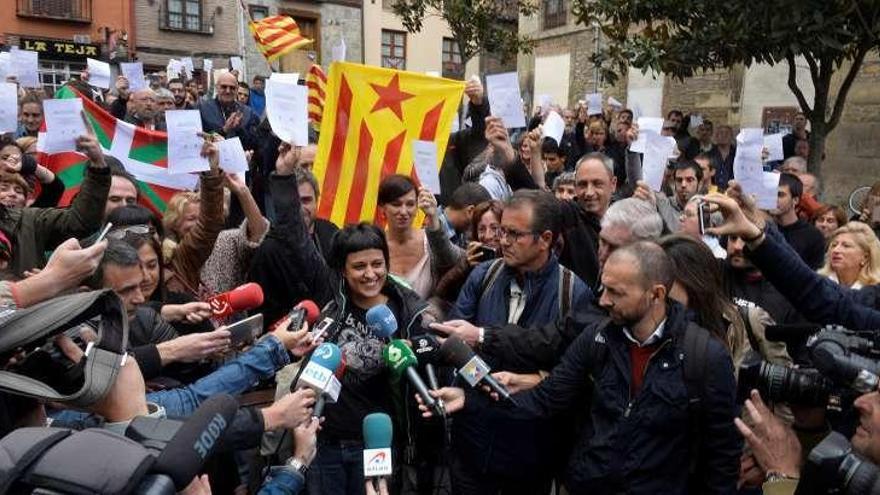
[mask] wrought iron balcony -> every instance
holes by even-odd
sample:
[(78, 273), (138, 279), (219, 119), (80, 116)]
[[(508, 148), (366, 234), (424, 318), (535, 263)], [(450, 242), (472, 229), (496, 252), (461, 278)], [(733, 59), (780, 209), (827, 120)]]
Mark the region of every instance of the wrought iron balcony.
[(17, 15), (23, 17), (43, 18), (82, 23), (91, 23), (92, 19), (92, 0), (17, 0)]

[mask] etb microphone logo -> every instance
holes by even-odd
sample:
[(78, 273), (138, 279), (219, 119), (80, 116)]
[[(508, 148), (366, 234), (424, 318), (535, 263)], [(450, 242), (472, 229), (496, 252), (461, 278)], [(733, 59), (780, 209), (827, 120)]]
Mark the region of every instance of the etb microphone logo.
[(364, 477), (389, 476), (392, 474), (392, 469), (391, 448), (382, 448), (380, 449), (366, 449), (363, 451), (364, 467)]

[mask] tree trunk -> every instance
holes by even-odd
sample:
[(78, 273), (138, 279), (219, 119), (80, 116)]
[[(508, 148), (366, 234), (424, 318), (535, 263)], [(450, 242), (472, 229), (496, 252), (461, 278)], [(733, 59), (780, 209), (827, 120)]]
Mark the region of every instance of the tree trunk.
[(819, 77), (812, 77), (815, 90), (812, 111), (807, 116), (811, 124), (809, 141), (810, 151), (808, 162), (808, 170), (815, 175), (820, 178), (825, 146), (825, 142), (829, 129), (828, 123), (826, 119), (828, 115), (828, 103), (830, 91), (832, 70), (824, 64), (831, 62), (823, 61), (823, 65)]
[(821, 179), (821, 173), (825, 151), (825, 147), (828, 131), (824, 122), (820, 123), (812, 123), (809, 139), (810, 152), (808, 160), (808, 170)]

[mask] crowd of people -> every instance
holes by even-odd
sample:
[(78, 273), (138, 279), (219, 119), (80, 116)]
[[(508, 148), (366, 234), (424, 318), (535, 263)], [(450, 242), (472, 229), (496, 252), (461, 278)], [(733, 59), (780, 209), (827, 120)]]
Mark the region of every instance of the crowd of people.
[[(162, 215), (141, 205), (142, 187), (91, 133), (78, 137), (77, 148), (88, 160), (80, 189), (68, 207), (58, 207), (66, 186), (40, 159), (36, 143), (43, 119), (42, 94), (20, 93), (18, 133), (0, 137), (0, 296), (6, 316), (86, 289), (116, 294), (127, 319), (127, 354), (108, 390), (86, 405), (40, 399), (1, 382), (0, 437), (28, 426), (102, 427), (120, 432), (142, 414), (186, 419), (213, 395), (238, 396), (250, 422), (186, 489), (186, 493), (357, 493), (550, 494), (794, 493), (808, 452), (831, 428), (852, 437), (853, 451), (871, 463), (880, 464), (880, 391), (872, 389), (843, 405), (858, 418), (843, 424), (825, 417), (826, 408), (791, 404), (743, 387), (741, 370), (756, 358), (787, 369), (803, 364), (801, 349), (768, 337), (768, 327), (837, 324), (858, 332), (880, 330), (880, 182), (874, 183), (856, 213), (824, 200), (821, 180), (809, 172), (806, 120), (800, 113), (784, 143), (785, 161), (764, 165), (780, 175), (776, 209), (760, 211), (736, 182), (734, 129), (671, 110), (661, 131), (678, 143), (659, 192), (642, 181), (642, 155), (629, 150), (640, 130), (626, 108), (589, 116), (586, 106), (537, 108), (525, 129), (510, 129), (492, 113), (482, 84), (473, 78), (465, 87), (469, 125), (451, 134), (440, 175), (442, 193), (436, 196), (406, 175), (390, 174), (380, 179), (377, 222), (338, 226), (317, 216), (321, 185), (311, 171), (317, 146), (292, 146), (275, 136), (265, 116), (264, 79), (256, 76), (250, 85), (226, 72), (209, 89), (192, 80), (152, 78), (150, 88), (133, 91), (121, 76), (109, 92), (90, 87), (87, 75), (67, 84), (120, 119), (148, 129), (163, 130), (166, 109), (199, 109), (210, 170), (200, 173), (198, 191), (176, 193)], [(449, 362), (435, 361), (441, 385), (430, 393), (446, 405), (444, 418), (382, 359), (387, 340), (368, 322), (370, 308), (387, 305), (397, 323), (393, 338), (464, 342), (486, 363), (510, 400), (469, 384)], [(289, 387), (320, 343), (336, 343), (346, 362), (339, 397), (314, 419), (315, 391)], [(215, 316), (208, 299), (250, 282), (260, 285), (264, 300), (248, 314), (262, 314), (265, 325), (256, 341), (241, 347), (228, 327), (248, 315)], [(364, 475), (362, 420), (377, 411), (392, 418), (394, 474), (378, 485)], [(246, 178), (220, 170), (217, 141), (239, 137), (250, 162)], [(302, 300), (312, 300), (331, 323), (321, 336), (291, 325), (291, 312)], [(86, 333), (57, 335), (51, 342), (68, 361), (81, 364), (92, 356), (82, 342), (97, 338)], [(19, 343), (0, 349), (5, 372), (44, 378), (26, 365), (29, 351)], [(542, 121), (553, 110), (566, 121), (562, 140), (542, 136)], [(272, 449), (259, 449), (263, 435), (270, 432), (294, 432)]]

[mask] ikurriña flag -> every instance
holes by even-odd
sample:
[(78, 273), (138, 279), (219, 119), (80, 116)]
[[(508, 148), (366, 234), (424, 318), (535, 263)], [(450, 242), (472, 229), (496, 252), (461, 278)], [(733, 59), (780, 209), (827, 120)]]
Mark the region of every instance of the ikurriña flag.
[(438, 170), (442, 163), (453, 121), (466, 83), (417, 73), (336, 61), (331, 65), (326, 90), (317, 154), (313, 170), (321, 186), (318, 216), (340, 225), (376, 220), (378, 185), (384, 177), (397, 173), (417, 178), (414, 170), (412, 144), (413, 140), (434, 141), (437, 145)]

